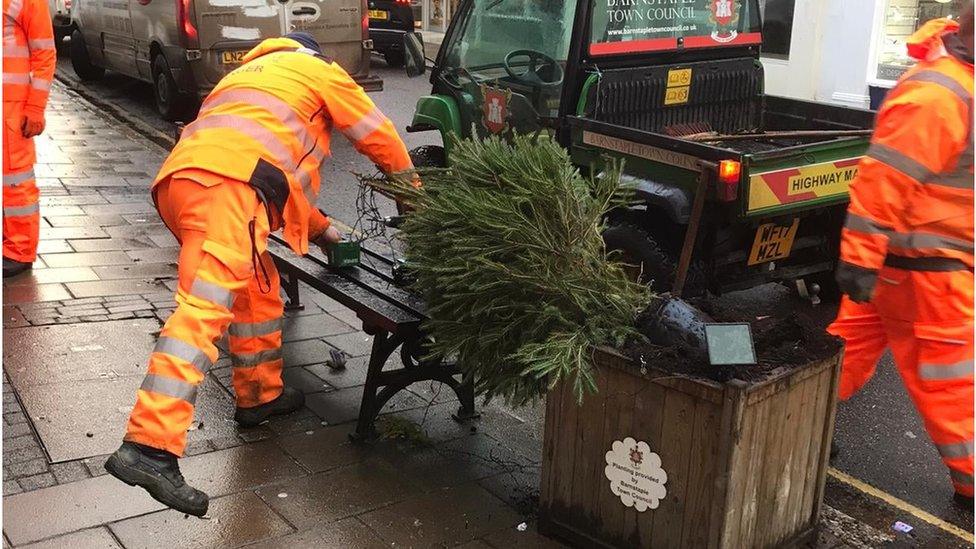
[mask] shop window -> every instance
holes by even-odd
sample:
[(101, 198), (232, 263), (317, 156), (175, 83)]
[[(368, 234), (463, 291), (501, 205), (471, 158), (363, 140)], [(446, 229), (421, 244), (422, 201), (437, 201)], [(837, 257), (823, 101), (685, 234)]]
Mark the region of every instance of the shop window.
[(933, 19), (948, 17), (958, 17), (966, 0), (887, 0), (877, 57), (876, 79), (886, 81), (895, 81), (916, 62), (907, 55), (906, 39), (926, 22)]
[(796, 0), (760, 0), (760, 11), (763, 23), (762, 28), (762, 55), (767, 58), (789, 59), (794, 14)]

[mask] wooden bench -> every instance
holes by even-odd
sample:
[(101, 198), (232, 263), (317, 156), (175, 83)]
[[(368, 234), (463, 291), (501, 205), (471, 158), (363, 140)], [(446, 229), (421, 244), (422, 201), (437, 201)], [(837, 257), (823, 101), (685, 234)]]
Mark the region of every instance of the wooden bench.
[[(353, 311), (362, 322), (363, 330), (373, 338), (362, 400), (356, 430), (349, 437), (362, 442), (376, 438), (375, 420), (385, 404), (398, 392), (417, 382), (438, 381), (448, 385), (457, 395), (461, 407), (453, 417), (459, 421), (476, 418), (473, 384), (460, 380), (461, 373), (455, 364), (442, 361), (425, 359), (424, 335), (420, 324), (426, 317), (424, 304), (418, 296), (393, 284), (393, 260), (364, 247), (360, 266), (338, 269), (329, 266), (325, 257), (317, 249), (305, 256), (295, 255), (280, 237), (272, 235), (267, 248), (280, 272), (290, 309), (301, 307), (298, 282), (303, 282)], [(389, 358), (399, 349), (401, 367), (384, 370)]]

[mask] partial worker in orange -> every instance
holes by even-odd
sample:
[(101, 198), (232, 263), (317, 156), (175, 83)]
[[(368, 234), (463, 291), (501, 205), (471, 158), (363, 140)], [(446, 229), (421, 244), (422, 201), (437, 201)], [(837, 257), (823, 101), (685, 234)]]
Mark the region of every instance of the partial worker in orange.
[(227, 332), (237, 404), (235, 418), (242, 427), (256, 426), (274, 415), (292, 413), (304, 404), (303, 394), (282, 384), (282, 306), (278, 273), (266, 249), (269, 233), (281, 229), (284, 238), (295, 253), (306, 254), (310, 244), (325, 246), (340, 240), (340, 234), (314, 205), (320, 188), (319, 164), (329, 155), (332, 129), (338, 130), (384, 171), (391, 173), (413, 168), (407, 151), (391, 122), (342, 68), (322, 54), (316, 41), (306, 33), (295, 33), (265, 40), (245, 55), (244, 64), (224, 77), (202, 104), (198, 118), (187, 127), (154, 181), (152, 191), (159, 215), (180, 242), (177, 307), (161, 331), (131, 414), (122, 446), (105, 462), (107, 471), (128, 484), (141, 486), (160, 502), (185, 513), (201, 516), (207, 512), (209, 496), (185, 483), (176, 460), (183, 454), (199, 385), (219, 355), (215, 342)]
[(34, 165), (36, 158), (33, 138), (43, 132), (45, 125), (44, 114), (55, 69), (56, 55), (52, 22), (47, 3), (43, 0), (3, 0), (3, 220), (3, 277), (7, 278), (29, 270), (36, 258), (40, 222), (38, 189), (35, 183)]
[(974, 367), (973, 360), (974, 175), (973, 168), (973, 2), (969, 1), (958, 21), (943, 19), (928, 22), (908, 39), (908, 53), (918, 61), (890, 92), (879, 111), (871, 144), (850, 190), (851, 200), (843, 233), (837, 280), (845, 296), (830, 332), (845, 339), (846, 347), (838, 396), (844, 401), (852, 396), (870, 379), (885, 348), (892, 349), (895, 364), (936, 448), (947, 468), (957, 503), (971, 510), (973, 502)]

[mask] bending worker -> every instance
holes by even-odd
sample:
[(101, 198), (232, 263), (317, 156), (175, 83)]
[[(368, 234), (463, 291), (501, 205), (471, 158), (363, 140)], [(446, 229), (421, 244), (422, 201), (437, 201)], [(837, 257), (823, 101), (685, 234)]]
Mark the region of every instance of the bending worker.
[(413, 168), (407, 150), (388, 119), (341, 67), (322, 55), (315, 40), (306, 33), (297, 33), (265, 40), (245, 55), (244, 64), (224, 77), (204, 101), (197, 119), (187, 126), (153, 183), (153, 196), (161, 218), (180, 242), (177, 306), (160, 333), (127, 425), (123, 445), (105, 462), (107, 471), (126, 483), (143, 487), (158, 501), (185, 513), (203, 517), (208, 507), (208, 496), (185, 483), (176, 460), (183, 454), (199, 385), (219, 354), (214, 342), (228, 332), (238, 423), (244, 427), (256, 426), (274, 415), (292, 413), (304, 404), (302, 392), (282, 385), (282, 305), (278, 274), (266, 248), (269, 233), (281, 229), (285, 240), (296, 253), (306, 254), (310, 243), (322, 246), (339, 241), (341, 235), (314, 206), (320, 187), (319, 165), (330, 152), (330, 131), (337, 128), (360, 151), (388, 173)]
[(973, 372), (973, 267), (974, 208), (973, 139), (973, 3), (969, 1), (958, 23), (947, 18), (928, 22), (908, 39), (908, 53), (920, 61), (900, 79), (878, 112), (875, 133), (850, 190), (851, 201), (843, 234), (837, 280), (845, 295), (838, 316), (828, 331), (847, 340), (838, 397), (846, 401), (871, 378), (885, 347), (891, 347), (898, 370), (932, 440), (948, 470), (958, 503), (971, 508), (973, 493), (974, 376)]
[(3, 198), (3, 278), (9, 277), (30, 269), (36, 257), (39, 235), (39, 192), (35, 183), (34, 166), (36, 159), (33, 137), (42, 133), (45, 126), (44, 113), (55, 69), (56, 55), (52, 22), (47, 2), (43, 0), (4, 0), (3, 5)]

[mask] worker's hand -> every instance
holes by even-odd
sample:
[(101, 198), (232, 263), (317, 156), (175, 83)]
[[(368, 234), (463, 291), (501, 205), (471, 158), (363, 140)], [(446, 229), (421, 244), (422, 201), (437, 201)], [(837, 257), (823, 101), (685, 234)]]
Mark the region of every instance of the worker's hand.
[(838, 265), (835, 277), (841, 292), (845, 294), (855, 303), (865, 303), (870, 301), (877, 281), (877, 272), (842, 261)]
[(39, 135), (44, 131), (45, 125), (45, 120), (43, 114), (38, 115), (25, 113), (21, 123), (21, 127), (22, 135), (26, 138), (30, 138)]
[(321, 248), (323, 253), (328, 253), (328, 247), (333, 244), (340, 242), (342, 239), (341, 233), (334, 226), (330, 226), (313, 242)]

